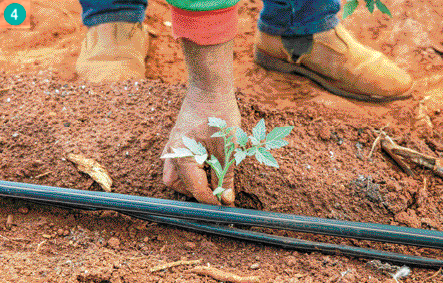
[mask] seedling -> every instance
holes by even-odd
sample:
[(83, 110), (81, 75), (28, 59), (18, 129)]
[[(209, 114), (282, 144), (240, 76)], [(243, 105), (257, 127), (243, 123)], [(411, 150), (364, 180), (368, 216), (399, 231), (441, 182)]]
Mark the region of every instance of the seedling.
[[(221, 194), (225, 191), (223, 184), (224, 177), (227, 173), (229, 168), (235, 162), (237, 166), (248, 156), (254, 156), (259, 163), (269, 166), (278, 168), (279, 166), (277, 162), (270, 152), (271, 149), (277, 149), (289, 144), (284, 138), (289, 135), (293, 128), (292, 126), (280, 127), (275, 128), (266, 135), (265, 119), (261, 119), (252, 130), (252, 136), (248, 136), (245, 131), (238, 127), (227, 127), (227, 123), (223, 119), (212, 117), (208, 117), (208, 125), (220, 129), (210, 137), (215, 138), (223, 138), (224, 144), (224, 166), (222, 166), (219, 160), (213, 155), (208, 159), (207, 149), (200, 143), (191, 138), (182, 135), (182, 140), (186, 148), (172, 148), (173, 153), (166, 153), (160, 158), (177, 158), (194, 157), (197, 163), (202, 164), (205, 162), (213, 169), (218, 179), (218, 187), (212, 192), (221, 200)], [(236, 142), (232, 141), (235, 136)]]
[[(382, 0), (364, 0), (365, 3), (367, 8), (370, 13), (373, 13), (375, 6), (383, 13), (389, 15), (391, 18), (392, 16), (390, 11), (385, 4), (380, 1)], [(355, 10), (359, 4), (358, 0), (348, 0), (346, 4), (344, 5), (343, 10), (343, 19), (352, 14)]]

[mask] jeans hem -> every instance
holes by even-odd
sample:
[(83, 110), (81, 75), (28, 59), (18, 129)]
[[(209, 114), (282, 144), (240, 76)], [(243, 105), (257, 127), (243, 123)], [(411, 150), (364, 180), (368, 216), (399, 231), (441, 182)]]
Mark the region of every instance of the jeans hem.
[(308, 23), (298, 24), (297, 23), (293, 26), (288, 28), (283, 29), (274, 27), (265, 23), (259, 18), (258, 25), (258, 29), (262, 32), (272, 35), (285, 36), (295, 36), (308, 35), (325, 31), (329, 30), (335, 27), (339, 22), (339, 18), (335, 15), (330, 15), (325, 17), (321, 20)]
[(143, 22), (143, 21), (145, 17), (144, 9), (142, 12), (138, 13), (134, 11), (130, 10), (132, 11), (122, 11), (105, 13), (89, 17), (87, 19), (83, 19), (83, 24), (88, 27), (89, 27), (101, 24), (113, 22), (127, 22), (132, 23)]

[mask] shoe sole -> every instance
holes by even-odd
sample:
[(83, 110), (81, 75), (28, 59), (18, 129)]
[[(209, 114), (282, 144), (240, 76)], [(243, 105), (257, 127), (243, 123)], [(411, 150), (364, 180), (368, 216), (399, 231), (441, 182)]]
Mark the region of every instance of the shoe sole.
[(368, 102), (387, 102), (406, 99), (410, 98), (414, 85), (406, 92), (398, 96), (388, 97), (373, 95), (368, 95), (351, 92), (335, 87), (330, 79), (324, 77), (302, 66), (289, 63), (277, 58), (270, 56), (263, 52), (255, 48), (254, 53), (254, 58), (256, 63), (266, 69), (286, 73), (295, 73), (306, 77), (314, 81), (332, 93), (336, 95), (357, 100)]

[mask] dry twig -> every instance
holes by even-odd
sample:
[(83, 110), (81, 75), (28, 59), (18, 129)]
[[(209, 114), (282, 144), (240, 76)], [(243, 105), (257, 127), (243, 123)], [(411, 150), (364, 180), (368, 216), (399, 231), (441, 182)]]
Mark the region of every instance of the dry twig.
[(402, 170), (410, 176), (413, 176), (414, 174), (410, 168), (403, 160), (403, 159), (394, 153), (393, 150), (396, 146), (396, 145), (392, 139), (384, 133), (382, 133), (382, 137), (380, 142), (382, 149), (388, 153), (395, 161), (401, 168)]
[(6, 93), (8, 91), (12, 89), (12, 87), (6, 87), (8, 88), (4, 88), (0, 89), (0, 94)]
[(190, 271), (199, 275), (202, 275), (209, 276), (215, 279), (220, 281), (224, 281), (236, 283), (253, 283), (260, 282), (260, 277), (258, 276), (241, 276), (214, 268), (210, 267), (199, 266), (194, 268)]
[(371, 158), (372, 155), (375, 148), (379, 142), (381, 138), (384, 133), (384, 129), (390, 126), (388, 125), (387, 125), (383, 127), (378, 131), (372, 130), (376, 133), (378, 133), (378, 135), (376, 139), (374, 141), (371, 149), (367, 157), (368, 159)]
[(425, 278), (426, 279), (422, 282), (425, 282), (432, 279), (436, 277), (440, 274), (441, 274), (442, 270), (442, 268), (439, 269), (439, 270), (429, 277)]
[(150, 271), (150, 272), (154, 272), (177, 266), (184, 265), (200, 264), (202, 260), (200, 259), (198, 260), (189, 260), (191, 261), (182, 260), (159, 265), (156, 266), (151, 268)]
[(48, 172), (43, 173), (36, 176), (35, 177), (36, 179), (44, 177), (52, 173), (52, 171), (48, 171)]
[(45, 240), (43, 241), (38, 244), (35, 252), (38, 253), (39, 253), (39, 251), (41, 247), (44, 243), (46, 243), (47, 240)]

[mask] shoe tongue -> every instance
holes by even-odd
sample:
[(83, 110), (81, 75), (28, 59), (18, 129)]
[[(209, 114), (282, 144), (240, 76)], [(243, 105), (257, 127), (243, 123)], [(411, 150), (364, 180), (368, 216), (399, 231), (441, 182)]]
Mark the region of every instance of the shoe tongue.
[(305, 36), (282, 36), (282, 41), (283, 45), (288, 52), (292, 55), (292, 59), (295, 61), (303, 54), (309, 52), (312, 46), (313, 40), (313, 35), (307, 35)]

